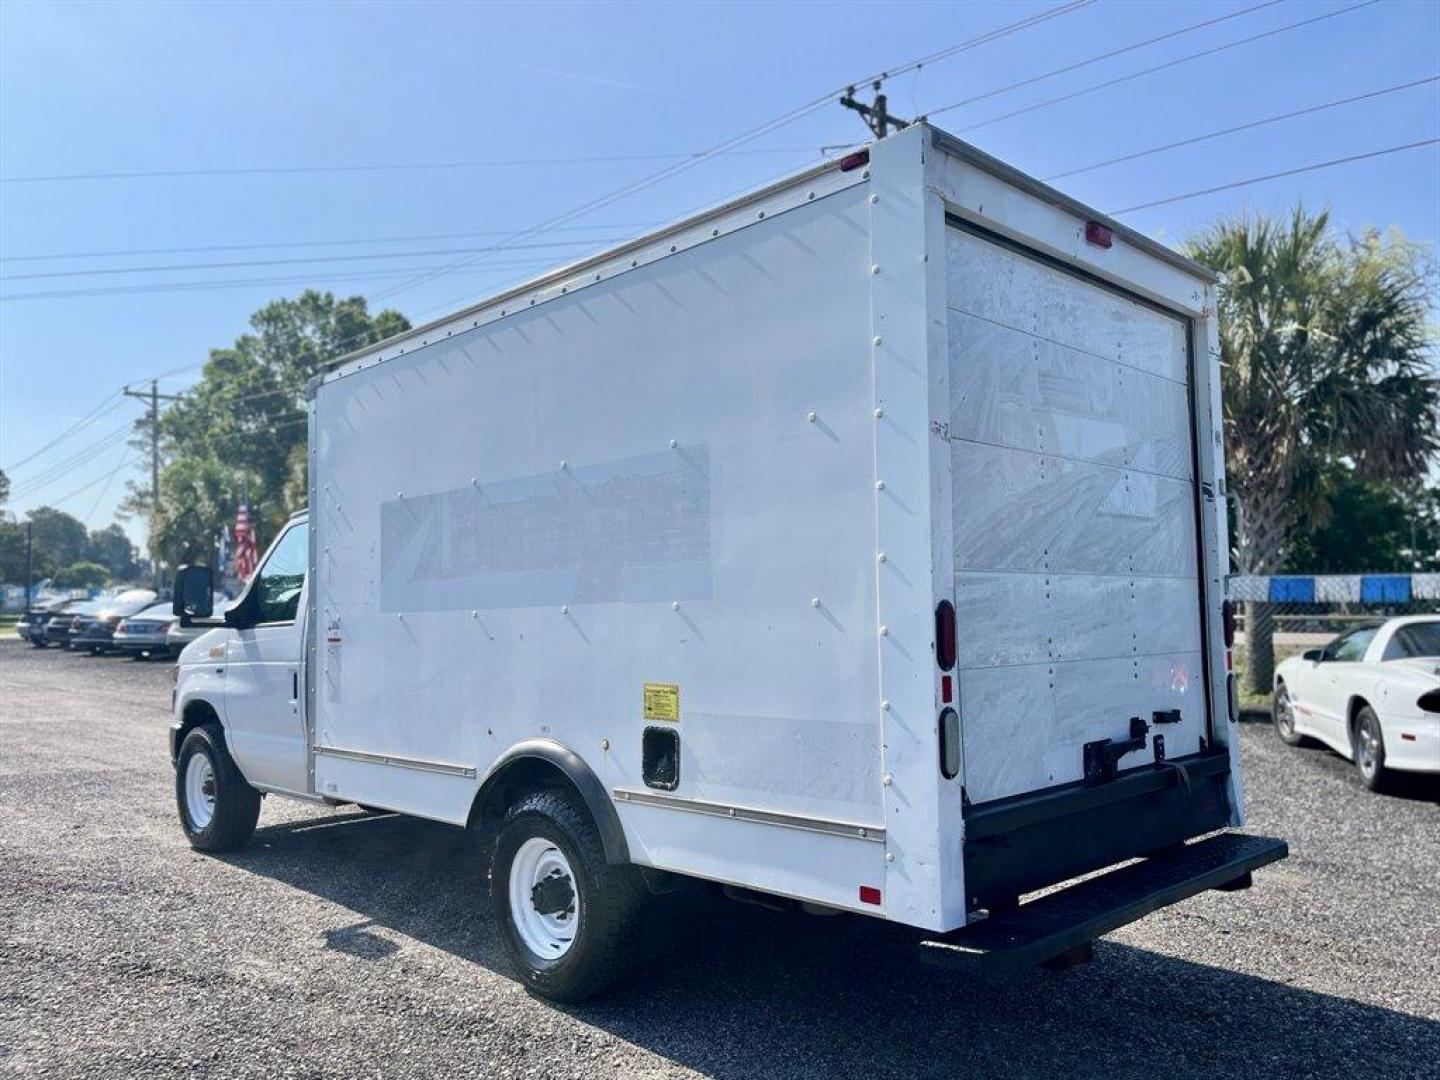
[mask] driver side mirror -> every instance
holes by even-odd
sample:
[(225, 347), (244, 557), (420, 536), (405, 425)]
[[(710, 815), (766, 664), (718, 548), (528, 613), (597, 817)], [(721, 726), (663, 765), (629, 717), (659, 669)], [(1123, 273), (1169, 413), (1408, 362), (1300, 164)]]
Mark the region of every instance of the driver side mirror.
[(1318, 663), (1322, 661), (1324, 657), (1322, 649), (1311, 649), (1306, 651), (1302, 654), (1302, 658), (1313, 663)]
[(177, 572), (173, 584), (172, 613), (183, 620), (193, 618), (208, 618), (213, 612), (213, 573), (209, 566), (182, 566)]

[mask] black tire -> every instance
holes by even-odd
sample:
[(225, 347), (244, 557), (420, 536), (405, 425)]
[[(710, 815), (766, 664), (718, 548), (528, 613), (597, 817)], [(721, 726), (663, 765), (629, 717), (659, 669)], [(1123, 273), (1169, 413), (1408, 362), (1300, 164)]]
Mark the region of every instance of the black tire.
[(1301, 746), (1307, 742), (1306, 737), (1295, 732), (1293, 706), (1289, 700), (1288, 689), (1283, 681), (1277, 683), (1272, 700), (1272, 723), (1277, 735), (1283, 743), (1289, 746)]
[[(597, 828), (587, 808), (572, 794), (544, 789), (525, 796), (509, 810), (497, 838), (490, 870), (492, 905), (501, 939), (520, 979), (536, 994), (557, 1002), (576, 1003), (595, 997), (628, 975), (637, 957), (639, 917), (649, 895), (635, 866), (607, 864)], [(544, 957), (531, 950), (522, 939), (511, 910), (510, 893), (511, 868), (518, 852), (531, 838), (544, 838), (560, 850), (570, 867), (577, 922), (573, 941), (560, 957)]]
[(34, 648), (41, 649), (48, 648), (48, 642), (32, 638), (31, 643)]
[[(233, 850), (247, 844), (255, 829), (261, 802), (261, 794), (246, 782), (226, 749), (220, 727), (212, 723), (193, 728), (184, 738), (177, 761), (176, 774), (176, 792), (177, 808), (183, 829), (191, 845), (198, 850), (210, 852)], [(187, 775), (191, 760), (201, 754), (208, 760), (211, 769), (214, 801), (210, 820), (201, 827), (197, 827), (187, 807)]]
[(1385, 750), (1381, 726), (1377, 715), (1369, 705), (1363, 705), (1356, 715), (1352, 733), (1353, 757), (1362, 782), (1367, 789), (1378, 792), (1388, 790), (1393, 773), (1385, 766)]
[(377, 807), (356, 803), (355, 806), (364, 814), (370, 816), (376, 816), (393, 814), (399, 812)]

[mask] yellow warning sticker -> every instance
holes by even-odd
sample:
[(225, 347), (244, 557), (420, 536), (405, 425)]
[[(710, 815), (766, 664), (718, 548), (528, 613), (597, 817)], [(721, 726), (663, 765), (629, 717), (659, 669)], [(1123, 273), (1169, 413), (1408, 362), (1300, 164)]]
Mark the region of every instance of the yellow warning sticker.
[(680, 688), (678, 684), (658, 683), (644, 683), (643, 702), (644, 719), (679, 722), (680, 718)]

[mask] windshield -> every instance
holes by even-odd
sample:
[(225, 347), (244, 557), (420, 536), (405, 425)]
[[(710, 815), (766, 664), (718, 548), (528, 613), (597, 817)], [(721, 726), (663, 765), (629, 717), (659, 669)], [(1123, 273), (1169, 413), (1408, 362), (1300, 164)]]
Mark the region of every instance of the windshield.
[(1440, 621), (1411, 623), (1401, 627), (1396, 631), (1386, 652), (1385, 659), (1403, 659), (1425, 657), (1440, 657)]

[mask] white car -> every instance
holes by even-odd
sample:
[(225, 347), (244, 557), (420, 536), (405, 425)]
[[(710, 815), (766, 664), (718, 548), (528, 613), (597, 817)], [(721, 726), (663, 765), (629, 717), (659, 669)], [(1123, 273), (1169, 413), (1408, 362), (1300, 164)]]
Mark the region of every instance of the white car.
[(1297, 745), (1312, 737), (1356, 763), (1364, 784), (1372, 790), (1383, 788), (1392, 770), (1440, 773), (1440, 616), (1413, 616), (1349, 630), (1325, 646), (1285, 660), (1276, 669), (1273, 720), (1278, 734), (1286, 744)]

